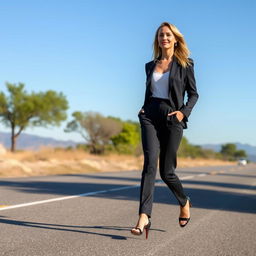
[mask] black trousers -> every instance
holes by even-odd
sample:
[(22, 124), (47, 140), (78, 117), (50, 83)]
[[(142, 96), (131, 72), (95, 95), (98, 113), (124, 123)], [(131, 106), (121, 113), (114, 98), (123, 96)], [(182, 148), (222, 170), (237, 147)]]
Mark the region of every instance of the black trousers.
[(175, 115), (167, 116), (172, 110), (168, 99), (164, 99), (152, 97), (149, 102), (144, 108), (144, 112), (138, 115), (140, 119), (142, 143), (144, 155), (144, 164), (141, 179), (139, 214), (144, 213), (151, 217), (155, 181), (158, 159), (159, 161), (159, 167), (161, 179), (165, 182), (176, 198), (181, 206), (185, 205), (187, 201), (187, 198), (185, 194), (181, 183), (178, 177), (175, 173), (177, 162), (177, 151), (181, 141), (183, 133), (183, 127)]

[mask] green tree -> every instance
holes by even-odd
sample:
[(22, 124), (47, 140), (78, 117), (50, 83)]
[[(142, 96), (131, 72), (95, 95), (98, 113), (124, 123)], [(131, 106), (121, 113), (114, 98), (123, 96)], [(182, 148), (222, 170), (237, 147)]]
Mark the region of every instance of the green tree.
[(247, 158), (247, 155), (245, 151), (243, 150), (237, 150), (234, 155), (234, 156), (236, 159), (241, 158)]
[(221, 154), (222, 154), (227, 157), (233, 157), (236, 151), (236, 145), (231, 143), (228, 143), (221, 146), (221, 152), (220, 150)]
[(67, 118), (66, 113), (67, 108), (68, 110), (68, 103), (65, 97), (62, 93), (58, 93), (52, 90), (37, 93), (33, 92), (29, 94), (24, 89), (25, 85), (22, 83), (17, 84), (19, 85), (8, 83), (7, 81), (6, 86), (9, 93), (9, 97), (2, 92), (0, 92), (0, 114), (1, 122), (6, 126), (11, 128), (11, 151), (14, 152), (16, 148), (16, 141), (19, 135), (28, 127), (38, 126), (42, 126), (46, 127), (49, 125), (55, 125), (59, 126), (61, 122)]
[(111, 142), (110, 138), (113, 136), (118, 134), (122, 130), (122, 125), (120, 121), (105, 117), (100, 114), (96, 112), (86, 112), (82, 113), (82, 112), (77, 111), (72, 114), (74, 119), (68, 123), (64, 131), (67, 132), (77, 132), (85, 139), (88, 144), (91, 153), (96, 154), (100, 154), (104, 153), (106, 146)]
[(208, 158), (218, 158), (218, 153), (217, 153), (212, 150), (207, 149), (203, 149), (200, 145), (194, 145), (190, 144), (186, 137), (183, 137), (178, 151), (178, 156), (181, 157), (187, 157), (196, 158), (198, 157), (210, 159)]
[(221, 146), (221, 150), (220, 152), (224, 158), (224, 159), (231, 160), (235, 160), (235, 159), (243, 157), (246, 158), (247, 156), (246, 152), (243, 150), (237, 150), (236, 145), (232, 143), (228, 143)]
[(193, 147), (189, 142), (187, 138), (184, 136), (183, 136), (180, 144), (178, 152), (178, 156), (183, 157), (193, 157), (192, 147)]
[(135, 151), (140, 141), (140, 134), (139, 136), (137, 125), (130, 122), (124, 122), (123, 125), (122, 129), (120, 133), (112, 137), (111, 140), (112, 141), (114, 146), (119, 153), (124, 153), (128, 154), (135, 153)]
[(232, 143), (229, 143), (221, 145), (221, 149), (220, 152), (222, 156), (225, 160), (230, 160), (230, 161), (234, 160), (234, 156), (236, 151), (236, 145)]

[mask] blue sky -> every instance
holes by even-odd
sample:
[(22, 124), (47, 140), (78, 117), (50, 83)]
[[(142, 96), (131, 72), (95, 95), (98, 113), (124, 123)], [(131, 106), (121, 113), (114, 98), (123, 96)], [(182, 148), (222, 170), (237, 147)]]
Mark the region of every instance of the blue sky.
[[(144, 101), (145, 79), (144, 64), (152, 59), (152, 46), (155, 30), (165, 20), (177, 26), (185, 38), (195, 63), (195, 74), (200, 97), (189, 119), (188, 129), (183, 132), (192, 144), (238, 142), (256, 145), (255, 127), (256, 91), (255, 61), (256, 57), (256, 22), (255, 17), (256, 5), (254, 0), (176, 1), (132, 0), (128, 1), (112, 0), (106, 1), (58, 0), (14, 1), (0, 1), (0, 28), (1, 32), (0, 49), (1, 53), (0, 70), (0, 90), (5, 92), (5, 82), (17, 83), (21, 82), (25, 83), (27, 91), (44, 91), (52, 89), (65, 94), (69, 102), (68, 119), (59, 127), (45, 129), (39, 127), (26, 129), (27, 133), (67, 140), (83, 141), (77, 133), (65, 133), (63, 130), (74, 111), (97, 111), (106, 116), (110, 115), (139, 122), (137, 114)], [(1, 124), (0, 131), (10, 131)]]

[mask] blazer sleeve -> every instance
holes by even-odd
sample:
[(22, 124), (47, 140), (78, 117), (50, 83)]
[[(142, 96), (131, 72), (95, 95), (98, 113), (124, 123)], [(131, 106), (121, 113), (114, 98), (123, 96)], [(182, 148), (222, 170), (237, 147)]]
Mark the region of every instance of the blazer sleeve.
[[(147, 80), (149, 68), (149, 63), (146, 63), (145, 66), (146, 80), (145, 84), (147, 84)], [(145, 93), (143, 107), (142, 105), (141, 109), (144, 109), (145, 104), (146, 106), (147, 96), (147, 88), (145, 88)]]
[(187, 93), (188, 98), (186, 104), (182, 106), (183, 107), (179, 110), (184, 114), (184, 116), (185, 121), (188, 121), (188, 118), (191, 113), (191, 112), (199, 97), (196, 86), (196, 82), (194, 74), (194, 62), (190, 57), (191, 65), (188, 66), (186, 70), (185, 84), (185, 90)]

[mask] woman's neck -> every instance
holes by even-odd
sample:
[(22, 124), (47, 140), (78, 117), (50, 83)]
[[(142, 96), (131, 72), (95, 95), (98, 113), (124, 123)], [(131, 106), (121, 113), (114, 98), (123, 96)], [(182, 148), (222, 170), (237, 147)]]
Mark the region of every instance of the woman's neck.
[(162, 49), (162, 53), (161, 60), (168, 60), (172, 59), (174, 52), (173, 48), (168, 48), (170, 49)]

